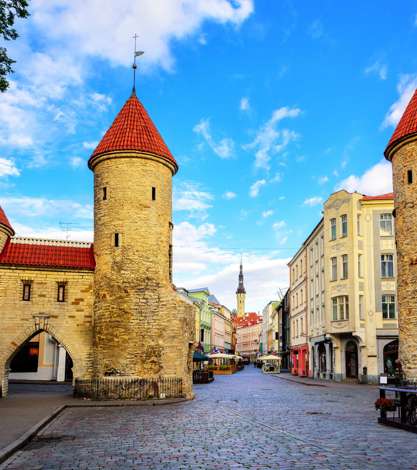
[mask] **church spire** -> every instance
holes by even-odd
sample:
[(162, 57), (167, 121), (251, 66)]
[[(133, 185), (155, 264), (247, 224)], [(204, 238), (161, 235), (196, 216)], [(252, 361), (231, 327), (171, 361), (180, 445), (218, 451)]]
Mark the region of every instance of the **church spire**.
[(242, 260), (241, 258), (240, 267), (239, 278), (238, 287), (236, 293), (239, 294), (239, 293), (244, 294), (246, 293), (244, 286), (244, 282), (243, 267)]

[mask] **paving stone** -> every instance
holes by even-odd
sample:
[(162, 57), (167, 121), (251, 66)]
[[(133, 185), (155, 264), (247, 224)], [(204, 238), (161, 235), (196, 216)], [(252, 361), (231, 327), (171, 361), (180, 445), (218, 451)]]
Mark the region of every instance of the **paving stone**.
[(377, 424), (377, 414), (372, 406), (379, 391), (374, 387), (331, 384), (327, 387), (311, 387), (262, 374), (259, 370), (250, 367), (232, 376), (218, 376), (212, 384), (195, 386), (196, 399), (189, 403), (155, 407), (69, 408), (39, 434), (37, 438), (16, 454), (0, 468), (9, 469), (138, 469), (280, 469), (331, 469), (376, 469), (380, 470), (417, 469), (417, 435)]

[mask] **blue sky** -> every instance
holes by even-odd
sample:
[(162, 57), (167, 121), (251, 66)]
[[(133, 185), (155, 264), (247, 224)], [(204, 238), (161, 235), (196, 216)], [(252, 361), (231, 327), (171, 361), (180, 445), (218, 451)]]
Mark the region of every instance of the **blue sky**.
[(383, 159), (383, 150), (417, 82), (417, 5), (413, 2), (368, 1), (347, 3), (268, 0), (117, 0), (62, 0), (57, 8), (55, 1), (31, 1), (31, 17), (17, 25), (21, 36), (15, 44), (6, 44), (17, 61), (9, 92), (0, 96), (0, 201), (19, 235), (92, 240), (92, 175), (85, 162), (131, 91), (132, 34), (140, 34), (138, 45), (146, 52), (140, 62), (137, 92), (181, 167), (174, 180), (175, 284), (186, 287), (208, 286), (220, 300), (233, 309), (239, 259), (242, 253), (245, 266), (248, 310), (259, 310), (288, 284), (286, 263), (320, 218), (321, 205), (331, 192), (341, 187), (374, 195), (391, 190), (391, 168)]

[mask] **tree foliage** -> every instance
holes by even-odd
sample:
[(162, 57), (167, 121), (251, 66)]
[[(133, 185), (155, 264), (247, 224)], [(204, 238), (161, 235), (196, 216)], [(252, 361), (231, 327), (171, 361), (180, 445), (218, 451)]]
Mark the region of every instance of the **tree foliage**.
[[(5, 41), (15, 40), (18, 36), (18, 34), (14, 26), (16, 18), (25, 18), (29, 16), (28, 7), (28, 0), (0, 0), (0, 36)], [(8, 88), (9, 84), (7, 80), (7, 75), (13, 72), (12, 66), (15, 61), (8, 56), (6, 47), (0, 47), (0, 91), (3, 92)]]

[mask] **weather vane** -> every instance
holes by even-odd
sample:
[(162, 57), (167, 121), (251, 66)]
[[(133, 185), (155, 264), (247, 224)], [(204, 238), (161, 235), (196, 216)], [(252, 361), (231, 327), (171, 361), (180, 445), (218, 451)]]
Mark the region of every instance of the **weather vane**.
[(144, 51), (138, 51), (137, 48), (137, 39), (139, 36), (135, 33), (134, 37), (133, 35), (134, 41), (134, 59), (132, 67), (133, 69), (133, 93), (136, 93), (136, 72), (137, 66), (136, 61), (136, 57), (138, 57), (144, 54)]

